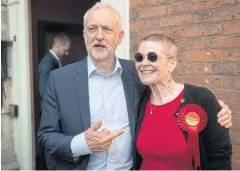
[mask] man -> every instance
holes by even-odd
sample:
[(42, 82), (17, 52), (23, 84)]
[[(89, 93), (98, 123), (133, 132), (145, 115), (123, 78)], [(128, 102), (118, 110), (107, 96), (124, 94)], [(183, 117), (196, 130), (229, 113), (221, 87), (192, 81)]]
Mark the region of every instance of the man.
[[(115, 57), (115, 50), (122, 40), (124, 33), (122, 29), (122, 22), (119, 13), (109, 5), (99, 2), (86, 12), (84, 19), (84, 35), (85, 43), (88, 53), (88, 57), (82, 61), (66, 66), (51, 73), (44, 101), (43, 113), (39, 130), (38, 131), (38, 141), (41, 147), (49, 153), (57, 158), (55, 161), (55, 167), (49, 169), (110, 170), (128, 170), (132, 168), (132, 149), (133, 137), (135, 134), (135, 121), (138, 103), (145, 87), (139, 81), (133, 61), (119, 59)], [(226, 106), (220, 113), (223, 125), (227, 125), (231, 124), (231, 112)]]
[(47, 83), (49, 76), (50, 72), (62, 66), (61, 61), (61, 60), (63, 57), (68, 55), (71, 43), (71, 41), (67, 35), (60, 33), (53, 39), (53, 43), (52, 47), (46, 55), (44, 56), (39, 65), (39, 88), (41, 99), (42, 102), (46, 89)]
[[(46, 91), (47, 83), (51, 71), (52, 71), (58, 68), (62, 67), (61, 60), (63, 57), (68, 55), (71, 43), (71, 42), (70, 38), (66, 35), (62, 33), (56, 35), (53, 40), (53, 44), (52, 47), (46, 55), (44, 56), (39, 65), (39, 88), (41, 100), (41, 111), (42, 109), (43, 102), (45, 91)], [(46, 159), (47, 165), (51, 164), (51, 158), (54, 158), (45, 152), (45, 157), (43, 153), (41, 153), (39, 157), (39, 155), (37, 155), (40, 159), (41, 160), (45, 160), (44, 158), (47, 158)], [(40, 166), (41, 164), (42, 169), (45, 169), (45, 163), (41, 163)]]

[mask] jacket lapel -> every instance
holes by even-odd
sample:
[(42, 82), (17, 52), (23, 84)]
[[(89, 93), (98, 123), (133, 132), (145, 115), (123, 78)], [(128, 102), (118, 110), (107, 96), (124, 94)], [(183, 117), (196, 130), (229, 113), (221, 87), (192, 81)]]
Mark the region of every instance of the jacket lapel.
[(89, 97), (88, 84), (88, 77), (87, 62), (87, 58), (86, 58), (82, 61), (81, 61), (79, 66), (74, 77), (76, 93), (77, 93), (77, 98), (80, 109), (80, 113), (82, 118), (83, 124), (85, 130), (89, 128), (91, 126), (90, 115)]
[(135, 121), (134, 104), (134, 89), (135, 84), (132, 82), (134, 82), (130, 67), (128, 69), (124, 63), (119, 60), (121, 64), (123, 70), (121, 78), (122, 78), (123, 85), (126, 101), (128, 114), (131, 130), (132, 135), (134, 136), (135, 130)]

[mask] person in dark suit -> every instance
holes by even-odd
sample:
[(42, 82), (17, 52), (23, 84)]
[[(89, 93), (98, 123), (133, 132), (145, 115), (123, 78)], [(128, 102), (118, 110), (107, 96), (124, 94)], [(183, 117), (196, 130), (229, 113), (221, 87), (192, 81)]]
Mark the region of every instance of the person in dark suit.
[[(44, 56), (39, 65), (39, 89), (41, 100), (41, 110), (42, 112), (42, 108), (44, 96), (45, 93), (50, 72), (61, 67), (62, 67), (61, 59), (66, 56), (68, 55), (71, 44), (71, 40), (70, 39), (66, 34), (60, 33), (54, 37), (52, 47), (46, 55)], [(51, 168), (52, 161), (56, 160), (55, 159), (54, 157), (45, 152), (40, 152), (42, 153), (37, 155), (38, 167), (43, 170), (47, 167)]]
[(210, 170), (231, 170), (232, 147), (228, 129), (221, 126), (217, 123), (217, 115), (221, 107), (213, 93), (206, 88), (187, 84), (183, 84), (175, 82), (172, 77), (172, 73), (178, 64), (177, 53), (177, 48), (173, 39), (168, 36), (160, 34), (153, 34), (144, 38), (140, 41), (138, 51), (135, 55), (136, 67), (139, 76), (143, 84), (148, 85), (141, 100), (136, 130), (136, 134), (134, 146), (134, 169), (139, 170), (193, 170), (197, 169)]
[(57, 35), (56, 35), (53, 40), (53, 44), (52, 47), (46, 55), (44, 56), (39, 65), (39, 88), (41, 99), (43, 99), (46, 89), (47, 83), (49, 76), (50, 72), (58, 68), (62, 67), (61, 60), (63, 57), (68, 55), (71, 44), (71, 40), (70, 39), (66, 34), (61, 33)]
[[(137, 110), (141, 95), (145, 88), (138, 78), (134, 63), (134, 61), (120, 59), (115, 56), (116, 47), (121, 43), (124, 33), (122, 29), (122, 22), (120, 14), (111, 6), (102, 2), (98, 2), (92, 8), (88, 10), (84, 16), (84, 36), (86, 48), (88, 52), (88, 56), (82, 61), (62, 67), (50, 73), (49, 80), (44, 100), (43, 109), (40, 126), (37, 135), (38, 142), (42, 149), (56, 158), (51, 162), (51, 166), (47, 169), (61, 169), (68, 170), (72, 169), (85, 170), (128, 170), (132, 168), (133, 164), (132, 152), (133, 148), (133, 138), (135, 134), (135, 121)], [(228, 108), (224, 107), (223, 114), (225, 125), (231, 123), (231, 114)]]

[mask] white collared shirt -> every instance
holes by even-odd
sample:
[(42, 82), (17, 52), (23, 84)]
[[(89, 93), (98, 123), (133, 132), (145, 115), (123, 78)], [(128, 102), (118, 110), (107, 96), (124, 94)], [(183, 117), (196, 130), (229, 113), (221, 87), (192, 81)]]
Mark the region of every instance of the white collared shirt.
[(90, 154), (89, 164), (88, 162), (87, 170), (129, 170), (132, 166), (132, 137), (130, 129), (130, 124), (128, 116), (126, 101), (123, 85), (121, 77), (122, 72), (122, 68), (117, 58), (114, 70), (110, 75), (106, 76), (94, 66), (89, 57), (88, 58), (88, 71), (89, 93), (90, 115), (91, 121), (91, 125), (95, 124), (97, 121), (102, 120), (103, 124), (100, 129), (105, 128), (113, 132), (123, 129), (126, 132), (115, 139), (114, 139), (110, 148), (102, 152), (97, 152), (93, 153), (89, 148), (86, 142), (85, 138), (84, 133), (75, 136), (71, 143), (71, 147), (72, 151), (74, 157), (87, 154)]
[(49, 52), (56, 58), (58, 62), (60, 67), (62, 67), (61, 60), (60, 59), (53, 50), (50, 49)]

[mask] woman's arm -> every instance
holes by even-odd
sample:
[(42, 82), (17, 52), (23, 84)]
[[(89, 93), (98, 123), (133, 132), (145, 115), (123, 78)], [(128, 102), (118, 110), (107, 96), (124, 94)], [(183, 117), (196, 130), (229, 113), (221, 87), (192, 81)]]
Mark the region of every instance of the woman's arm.
[(226, 170), (230, 170), (232, 169), (231, 164), (232, 150), (232, 146), (230, 140), (229, 131), (228, 129), (223, 127), (218, 123), (217, 122), (217, 114), (220, 110), (221, 108), (216, 98), (212, 92), (205, 88), (200, 88), (202, 89), (198, 91), (198, 93), (201, 97), (202, 101), (202, 107), (206, 110), (208, 117), (208, 122), (206, 127), (201, 134), (204, 145), (207, 157), (210, 162), (210, 170), (215, 169)]

